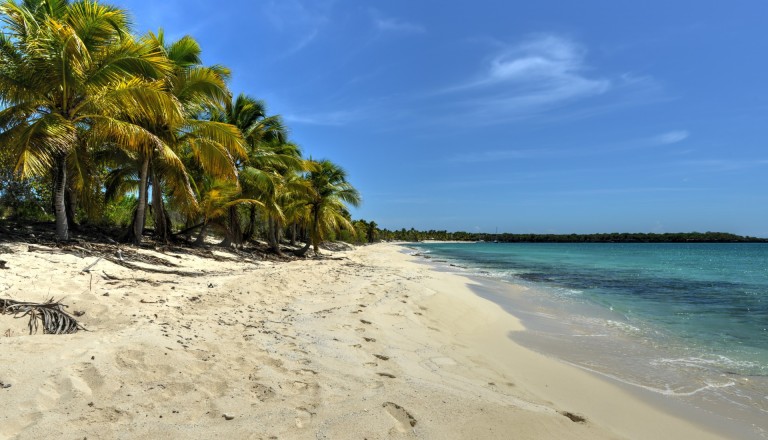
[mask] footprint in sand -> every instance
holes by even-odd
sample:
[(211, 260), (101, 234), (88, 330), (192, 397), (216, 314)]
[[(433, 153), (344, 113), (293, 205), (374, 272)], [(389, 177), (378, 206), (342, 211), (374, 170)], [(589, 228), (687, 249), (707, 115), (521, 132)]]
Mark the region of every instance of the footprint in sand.
[(295, 420), (295, 424), (297, 428), (301, 429), (310, 424), (312, 418), (314, 414), (305, 408), (304, 407), (296, 408), (297, 414)]
[(579, 423), (587, 423), (587, 419), (584, 417), (580, 415), (567, 411), (560, 411), (559, 413), (564, 416), (571, 420), (572, 422)]
[(257, 382), (251, 385), (251, 390), (255, 398), (262, 402), (267, 401), (275, 397), (276, 393), (273, 388), (263, 384)]
[(387, 413), (397, 421), (397, 430), (400, 432), (407, 432), (408, 427), (412, 428), (416, 426), (417, 420), (406, 410), (401, 406), (392, 402), (385, 402), (382, 406), (386, 409)]

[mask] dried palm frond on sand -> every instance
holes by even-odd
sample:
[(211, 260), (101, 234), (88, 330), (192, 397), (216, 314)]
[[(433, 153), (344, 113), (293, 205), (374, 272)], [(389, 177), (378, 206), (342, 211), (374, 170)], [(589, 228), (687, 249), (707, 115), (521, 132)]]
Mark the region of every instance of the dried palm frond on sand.
[(4, 298), (0, 298), (0, 314), (13, 315), (14, 318), (22, 318), (29, 315), (29, 321), (28, 326), (31, 334), (37, 332), (41, 323), (44, 334), (70, 334), (85, 329), (82, 325), (77, 322), (74, 317), (70, 315), (63, 310), (67, 306), (51, 298), (47, 302), (43, 303), (22, 302)]

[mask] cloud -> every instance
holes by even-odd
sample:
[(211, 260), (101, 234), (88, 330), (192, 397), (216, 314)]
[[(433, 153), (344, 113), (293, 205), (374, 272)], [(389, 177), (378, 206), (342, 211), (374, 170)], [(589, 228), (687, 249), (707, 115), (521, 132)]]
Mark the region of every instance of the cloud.
[(473, 110), (476, 117), (486, 118), (491, 123), (522, 117), (527, 117), (577, 100), (603, 95), (615, 86), (610, 79), (587, 74), (590, 70), (586, 62), (586, 49), (572, 40), (552, 34), (544, 34), (528, 38), (515, 44), (504, 47), (485, 63), (480, 74), (465, 82), (443, 90), (438, 94), (466, 96), (459, 105)]
[(374, 24), (377, 29), (381, 31), (389, 32), (413, 34), (414, 33), (425, 33), (426, 31), (425, 27), (421, 25), (404, 21), (394, 18), (374, 18)]
[(288, 35), (288, 41), (292, 42), (290, 48), (284, 52), (283, 57), (295, 54), (311, 44), (317, 38), (321, 31), (330, 21), (330, 14), (334, 1), (324, 1), (304, 2), (297, 0), (284, 0), (276, 1), (265, 2), (263, 9), (264, 15), (270, 24), (279, 32)]
[(343, 126), (359, 119), (359, 115), (357, 111), (329, 111), (331, 112), (326, 112), (310, 114), (284, 114), (285, 121), (301, 124), (327, 126)]
[(708, 188), (686, 187), (630, 187), (626, 188), (600, 188), (575, 190), (559, 191), (551, 192), (552, 195), (577, 196), (608, 195), (641, 194), (650, 193), (667, 193), (690, 192), (704, 191), (711, 190)]
[(680, 142), (686, 139), (690, 136), (689, 132), (685, 130), (677, 130), (661, 134), (653, 139), (654, 143), (664, 145), (672, 144)]
[(523, 149), (495, 150), (476, 152), (465, 154), (459, 154), (447, 159), (452, 162), (469, 163), (497, 162), (519, 159), (527, 159), (543, 157), (555, 157), (570, 153), (566, 150), (545, 148), (539, 148), (535, 149)]
[(372, 19), (375, 28), (379, 31), (384, 32), (404, 34), (420, 34), (426, 32), (426, 28), (422, 25), (415, 23), (392, 17), (387, 17), (378, 10), (374, 8), (370, 8), (369, 13)]
[(767, 166), (768, 164), (768, 159), (702, 159), (698, 160), (692, 160), (679, 162), (681, 166), (698, 171), (709, 173), (714, 172), (727, 172), (738, 171), (751, 168)]
[[(666, 133), (656, 136), (611, 141), (596, 144), (588, 143), (574, 143), (558, 148), (545, 147), (529, 148), (513, 148), (501, 150), (475, 151), (465, 154), (459, 154), (447, 159), (453, 162), (470, 163), (493, 162), (526, 159), (577, 157), (582, 157), (598, 155), (620, 155), (625, 156), (628, 152), (647, 150), (651, 148), (656, 148), (660, 145), (672, 144), (686, 139), (690, 134), (686, 131), (679, 130)], [(693, 150), (672, 151), (676, 155), (690, 154)]]
[(513, 91), (528, 92), (515, 95), (567, 97), (584, 94), (601, 94), (608, 90), (612, 84), (606, 79), (591, 79), (586, 77), (583, 72), (588, 69), (585, 62), (586, 50), (573, 41), (554, 35), (544, 35), (529, 39), (505, 49), (489, 61), (480, 77), (448, 90), (457, 91), (484, 88), (500, 85), (508, 87)]

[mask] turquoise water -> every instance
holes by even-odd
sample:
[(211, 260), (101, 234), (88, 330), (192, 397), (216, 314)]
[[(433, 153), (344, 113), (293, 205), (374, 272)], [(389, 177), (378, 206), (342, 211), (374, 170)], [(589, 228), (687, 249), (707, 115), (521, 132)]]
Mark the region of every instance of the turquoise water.
[(658, 393), (696, 400), (695, 404), (749, 422), (764, 435), (768, 418), (768, 244), (763, 244), (541, 243), (424, 243), (414, 246), (446, 268), (499, 281), (507, 281), (528, 286), (530, 291), (523, 297), (491, 298), (503, 304), (532, 330), (516, 337), (523, 343), (555, 354), (576, 365)]

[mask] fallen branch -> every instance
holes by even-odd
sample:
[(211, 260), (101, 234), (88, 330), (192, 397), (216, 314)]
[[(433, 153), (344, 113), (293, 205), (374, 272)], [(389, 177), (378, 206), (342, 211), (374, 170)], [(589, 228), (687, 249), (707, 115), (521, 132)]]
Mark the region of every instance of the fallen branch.
[(44, 334), (68, 334), (75, 333), (80, 330), (86, 330), (77, 320), (62, 309), (67, 306), (62, 304), (52, 298), (44, 303), (21, 302), (9, 299), (0, 298), (0, 314), (13, 315), (14, 318), (22, 318), (29, 315), (29, 320), (28, 327), (30, 331), (30, 335), (37, 332), (40, 324), (42, 324)]
[(89, 272), (91, 268), (95, 266), (102, 258), (103, 257), (99, 257), (95, 262), (82, 269), (81, 272)]
[(211, 273), (203, 272), (186, 272), (174, 270), (164, 270), (141, 266), (109, 256), (105, 256), (105, 259), (115, 264), (134, 270), (160, 274), (193, 277), (209, 276)]

